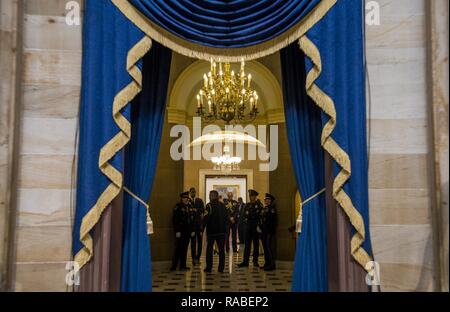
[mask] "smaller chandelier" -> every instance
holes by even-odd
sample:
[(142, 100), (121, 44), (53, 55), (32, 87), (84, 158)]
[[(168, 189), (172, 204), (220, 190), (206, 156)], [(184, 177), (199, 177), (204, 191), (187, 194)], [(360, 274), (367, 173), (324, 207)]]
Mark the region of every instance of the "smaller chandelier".
[(216, 157), (212, 157), (211, 160), (213, 162), (214, 166), (214, 170), (227, 171), (238, 170), (240, 169), (239, 165), (241, 162), (241, 158), (239, 157), (232, 157), (230, 154), (230, 149), (228, 145), (224, 146), (224, 153), (222, 156)]
[(252, 78), (251, 74), (246, 75), (245, 70), (245, 63), (242, 59), (239, 73), (235, 73), (231, 68), (230, 63), (226, 63), (222, 64), (219, 59), (218, 71), (216, 62), (211, 59), (211, 67), (209, 72), (203, 76), (203, 86), (197, 95), (197, 116), (201, 117), (206, 122), (211, 122), (219, 120), (223, 120), (228, 124), (232, 121), (249, 122), (254, 120), (258, 114), (258, 94), (252, 87)]

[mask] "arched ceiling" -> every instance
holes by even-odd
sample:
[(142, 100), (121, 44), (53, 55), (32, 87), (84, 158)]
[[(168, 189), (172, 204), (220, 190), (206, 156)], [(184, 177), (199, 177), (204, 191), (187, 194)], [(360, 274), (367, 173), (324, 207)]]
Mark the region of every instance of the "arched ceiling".
[[(208, 72), (210, 68), (209, 62), (198, 60), (187, 67), (177, 78), (169, 95), (168, 103), (169, 123), (183, 123), (183, 120), (190, 119), (195, 115), (197, 101), (196, 96), (203, 83), (203, 74)], [(274, 123), (284, 122), (284, 118), (282, 94), (279, 82), (269, 69), (257, 61), (246, 62), (246, 73), (252, 73), (252, 83), (253, 87), (258, 93), (260, 100), (258, 103), (258, 108), (261, 116), (257, 119), (261, 122)], [(232, 64), (231, 66), (235, 71), (239, 71), (239, 64)]]

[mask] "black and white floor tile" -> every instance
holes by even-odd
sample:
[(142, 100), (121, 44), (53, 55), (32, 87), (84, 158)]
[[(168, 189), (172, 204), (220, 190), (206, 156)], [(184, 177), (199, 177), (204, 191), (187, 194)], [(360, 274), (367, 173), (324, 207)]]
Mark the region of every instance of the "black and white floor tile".
[[(200, 265), (192, 265), (190, 262), (191, 258), (188, 253), (188, 267), (190, 265), (190, 271), (169, 271), (169, 267), (154, 266), (153, 273), (153, 292), (182, 291), (228, 291), (236, 292), (255, 291), (286, 292), (291, 290), (292, 269), (277, 269), (273, 271), (264, 271), (263, 269), (254, 267), (251, 263), (248, 268), (238, 268), (237, 266), (242, 260), (243, 248), (239, 248), (241, 249), (236, 253), (231, 252), (226, 254), (225, 270), (224, 273), (217, 272), (218, 260), (218, 255), (214, 255), (214, 262), (213, 272), (209, 273), (202, 272), (205, 266), (205, 257), (203, 252)], [(263, 256), (260, 256), (260, 265), (263, 265)]]

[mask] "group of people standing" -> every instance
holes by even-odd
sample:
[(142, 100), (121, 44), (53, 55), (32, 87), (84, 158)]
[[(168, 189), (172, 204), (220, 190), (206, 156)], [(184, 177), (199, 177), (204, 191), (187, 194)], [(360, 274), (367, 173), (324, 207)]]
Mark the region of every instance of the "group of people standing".
[(195, 188), (191, 188), (188, 192), (180, 193), (180, 201), (176, 204), (173, 214), (173, 223), (175, 234), (175, 249), (171, 269), (190, 270), (186, 265), (189, 241), (191, 245), (192, 265), (199, 265), (203, 242), (203, 236), (206, 231), (206, 263), (205, 272), (212, 272), (214, 246), (217, 246), (219, 257), (218, 271), (223, 273), (225, 262), (225, 249), (228, 253), (230, 249), (230, 234), (232, 251), (237, 253), (238, 237), (240, 243), (245, 242), (243, 260), (237, 267), (248, 267), (251, 251), (253, 244), (253, 265), (259, 268), (259, 242), (262, 241), (265, 262), (263, 268), (268, 271), (276, 269), (273, 248), (274, 238), (276, 227), (276, 215), (275, 197), (267, 192), (263, 204), (258, 198), (259, 193), (254, 190), (249, 190), (249, 202), (244, 204), (242, 198), (234, 201), (232, 192), (227, 193), (227, 198), (220, 200), (218, 192), (214, 190), (209, 192), (209, 201), (205, 206), (203, 200), (197, 197)]

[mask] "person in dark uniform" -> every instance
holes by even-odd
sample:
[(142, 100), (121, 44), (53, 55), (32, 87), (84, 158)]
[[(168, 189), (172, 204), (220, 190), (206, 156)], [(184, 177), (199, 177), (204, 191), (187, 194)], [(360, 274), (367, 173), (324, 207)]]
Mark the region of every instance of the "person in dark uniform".
[(264, 266), (264, 270), (269, 271), (274, 270), (275, 268), (274, 247), (273, 249), (275, 231), (276, 229), (276, 222), (277, 216), (275, 203), (274, 202), (276, 198), (272, 195), (266, 192), (264, 202), (264, 207), (261, 212), (260, 225), (262, 241), (263, 246), (265, 263)]
[(190, 199), (189, 197), (190, 204), (192, 208), (192, 212), (194, 216), (193, 229), (194, 234), (191, 238), (191, 250), (192, 262), (194, 266), (200, 263), (200, 259), (202, 251), (203, 237), (203, 229), (204, 231), (203, 225), (204, 203), (201, 198), (196, 197), (196, 189), (192, 186), (189, 191)]
[(211, 272), (213, 264), (213, 249), (216, 242), (219, 250), (219, 262), (218, 271), (223, 273), (225, 262), (225, 253), (224, 248), (226, 232), (227, 216), (227, 210), (224, 204), (219, 201), (219, 195), (217, 191), (213, 190), (209, 193), (210, 202), (206, 206), (204, 216), (204, 221), (206, 228), (207, 241), (206, 258), (206, 267), (203, 272)]
[(245, 245), (243, 261), (237, 267), (248, 267), (251, 248), (253, 242), (253, 263), (255, 267), (259, 267), (258, 261), (259, 253), (259, 239), (260, 233), (258, 233), (258, 225), (261, 212), (263, 208), (261, 202), (257, 199), (258, 193), (254, 190), (249, 190), (249, 195), (250, 201), (245, 206), (244, 211), (245, 217), (244, 221), (247, 225)]
[(193, 217), (191, 213), (191, 208), (189, 202), (189, 192), (185, 192), (180, 194), (180, 202), (176, 204), (173, 214), (173, 224), (175, 235), (175, 250), (174, 255), (172, 261), (171, 271), (176, 270), (178, 263), (180, 270), (189, 270), (189, 267), (186, 266), (186, 262), (189, 240), (191, 236), (192, 230)]
[(239, 244), (244, 244), (245, 242), (245, 237), (246, 225), (244, 221), (245, 217), (245, 214), (244, 209), (245, 205), (241, 196), (238, 199), (239, 218), (238, 216), (238, 232)]
[(233, 199), (233, 193), (228, 191), (227, 195), (227, 199), (223, 200), (228, 212), (228, 216), (227, 233), (225, 241), (226, 250), (228, 253), (230, 249), (229, 244), (229, 238), (231, 233), (232, 239), (232, 248), (233, 252), (237, 252), (237, 224), (239, 212), (238, 202)]

